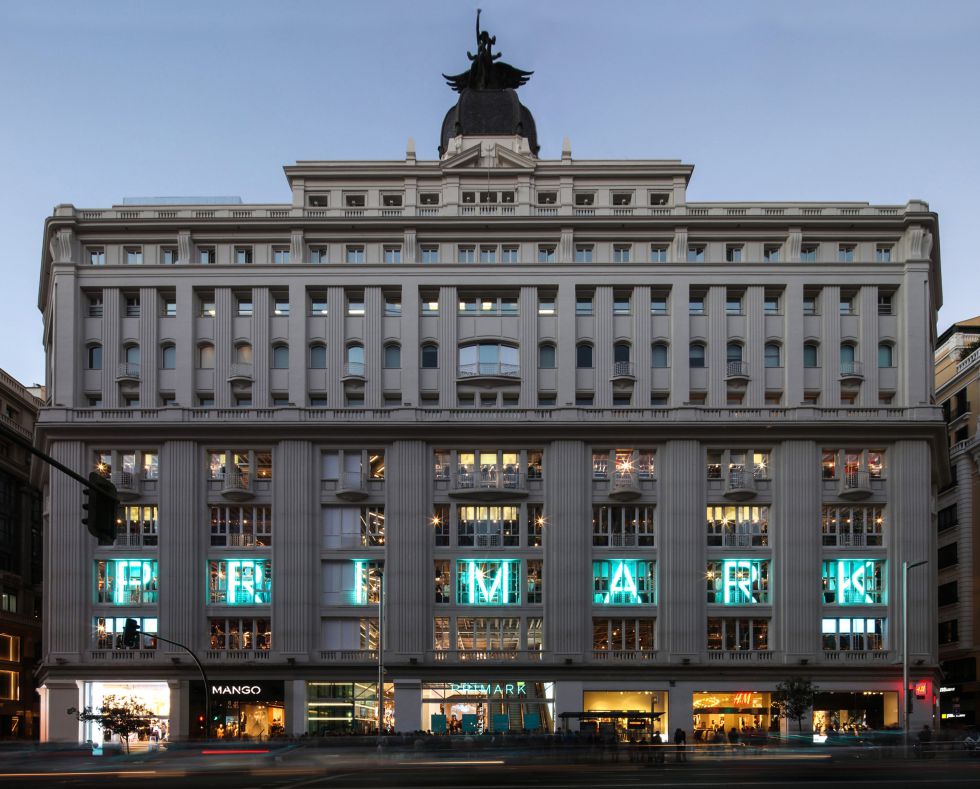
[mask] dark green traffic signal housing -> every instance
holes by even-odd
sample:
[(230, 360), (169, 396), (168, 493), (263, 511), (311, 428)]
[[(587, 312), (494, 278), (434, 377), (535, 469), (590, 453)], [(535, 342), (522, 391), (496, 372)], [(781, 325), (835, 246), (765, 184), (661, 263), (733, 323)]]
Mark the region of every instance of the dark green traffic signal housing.
[(91, 535), (97, 538), (100, 545), (110, 545), (114, 543), (116, 532), (116, 514), (118, 499), (116, 488), (112, 483), (99, 473), (92, 471), (89, 476), (89, 487), (85, 489), (85, 502), (81, 505), (87, 514), (82, 520)]
[(139, 645), (140, 631), (140, 626), (136, 619), (131, 618), (127, 618), (125, 622), (123, 634), (123, 643), (126, 648), (131, 649), (135, 648)]

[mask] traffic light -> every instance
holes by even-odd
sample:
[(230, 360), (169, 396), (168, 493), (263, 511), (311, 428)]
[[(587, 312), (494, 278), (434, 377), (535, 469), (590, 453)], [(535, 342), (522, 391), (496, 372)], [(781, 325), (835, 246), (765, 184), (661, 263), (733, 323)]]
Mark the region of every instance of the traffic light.
[(85, 502), (81, 505), (87, 514), (82, 520), (91, 535), (97, 538), (100, 545), (111, 545), (115, 541), (116, 531), (116, 508), (118, 500), (116, 488), (112, 483), (100, 474), (94, 471), (89, 474), (89, 487), (85, 489)]
[(141, 635), (139, 622), (132, 618), (127, 618), (125, 622), (123, 634), (123, 643), (126, 648), (131, 649), (136, 648), (139, 644), (139, 640)]

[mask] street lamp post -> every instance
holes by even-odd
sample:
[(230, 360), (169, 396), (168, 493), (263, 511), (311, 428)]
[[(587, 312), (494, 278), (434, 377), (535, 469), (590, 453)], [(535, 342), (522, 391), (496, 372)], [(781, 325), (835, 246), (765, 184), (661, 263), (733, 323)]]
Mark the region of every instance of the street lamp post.
[(903, 720), (906, 746), (908, 744), (910, 729), (909, 723), (911, 698), (909, 692), (909, 665), (908, 642), (908, 581), (909, 571), (913, 568), (927, 564), (927, 559), (911, 563), (904, 561), (902, 565), (902, 623), (903, 687)]

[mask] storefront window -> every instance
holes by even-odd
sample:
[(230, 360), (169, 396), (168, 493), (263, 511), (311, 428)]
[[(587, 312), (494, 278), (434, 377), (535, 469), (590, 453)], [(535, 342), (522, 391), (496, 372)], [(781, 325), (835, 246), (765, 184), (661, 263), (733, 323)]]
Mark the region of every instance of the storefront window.
[(156, 603), (158, 594), (158, 569), (156, 560), (130, 559), (115, 559), (96, 561), (96, 602), (117, 605)]
[(583, 696), (583, 710), (588, 713), (594, 713), (594, 717), (584, 715), (580, 720), (580, 730), (597, 733), (601, 736), (615, 735), (621, 740), (650, 738), (655, 733), (670, 735), (667, 717), (667, 692), (646, 690), (603, 690), (599, 691), (584, 691)]
[(856, 618), (823, 618), (822, 623), (822, 634), (823, 650), (828, 651), (879, 651), (884, 649), (884, 618)]
[(885, 560), (848, 559), (824, 561), (822, 567), (823, 600), (825, 604), (850, 605), (864, 605), (883, 604), (885, 600)]
[(655, 600), (655, 562), (644, 560), (611, 559), (593, 561), (594, 588), (593, 593), (593, 603), (603, 605), (636, 605), (653, 604)]
[(749, 559), (727, 559), (718, 561), (708, 561), (706, 577), (707, 585), (707, 602), (728, 605), (746, 605), (765, 604), (769, 602), (769, 561)]
[[(377, 733), (378, 705), (377, 683), (351, 683), (307, 682), (307, 707), (308, 733), (312, 736), (327, 736), (333, 734), (351, 734), (368, 735)], [(385, 686), (384, 701), (386, 730), (393, 730), (394, 686), (388, 682)]]
[(879, 731), (883, 729), (898, 729), (899, 698), (897, 692), (864, 691), (862, 692), (819, 692), (815, 694), (813, 706), (813, 725), (814, 739), (819, 742), (838, 735), (859, 734), (866, 731)]
[(209, 604), (230, 606), (239, 605), (267, 605), (271, 603), (271, 560), (265, 559), (246, 560), (229, 559), (208, 561), (209, 581)]
[(728, 742), (728, 736), (733, 729), (737, 731), (741, 740), (745, 743), (755, 737), (764, 737), (775, 723), (771, 705), (771, 694), (766, 692), (742, 691), (738, 692), (701, 692), (693, 694), (695, 742), (709, 743), (721, 741)]
[[(211, 722), (209, 736), (214, 739), (259, 741), (282, 736), (285, 732), (284, 681), (223, 679), (210, 682), (211, 710)], [(203, 711), (203, 694), (199, 693), (199, 683), (192, 683), (191, 692), (192, 710)]]
[(517, 680), (495, 680), (491, 678), (486, 680), (423, 684), (423, 722), (433, 734), (480, 734), (484, 732), (537, 731), (554, 732), (554, 684), (549, 682), (528, 682)]
[(521, 601), (520, 589), (521, 583), (520, 560), (456, 560), (457, 589), (457, 605), (519, 605)]
[[(150, 682), (85, 682), (83, 686), (83, 706), (97, 710), (104, 706), (128, 706), (132, 703), (140, 704), (149, 711), (150, 716), (146, 730), (130, 737), (130, 747), (137, 751), (141, 746), (145, 748), (154, 743), (164, 742), (169, 739), (170, 688), (166, 681)], [(120, 742), (118, 735), (107, 735), (95, 721), (85, 721), (82, 726), (83, 731), (82, 736), (83, 740), (99, 743), (110, 741)]]

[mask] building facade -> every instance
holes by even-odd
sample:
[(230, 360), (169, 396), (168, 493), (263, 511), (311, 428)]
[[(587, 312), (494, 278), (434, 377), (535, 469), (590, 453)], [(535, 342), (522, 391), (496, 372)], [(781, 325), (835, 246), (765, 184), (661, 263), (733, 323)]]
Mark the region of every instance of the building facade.
[(0, 739), (29, 739), (38, 737), (37, 721), (39, 706), (33, 676), (40, 650), (41, 570), (41, 494), (32, 483), (32, 455), (7, 436), (29, 442), (33, 440), (35, 422), (44, 392), (40, 389), (28, 389), (0, 369)]
[(977, 542), (980, 508), (974, 505), (980, 495), (980, 444), (978, 440), (976, 403), (980, 403), (980, 317), (951, 325), (939, 338), (935, 357), (936, 375), (936, 400), (941, 406), (947, 422), (952, 478), (939, 492), (937, 525), (938, 537), (936, 561), (939, 574), (937, 595), (939, 651), (943, 676), (941, 691), (941, 719), (944, 725), (967, 726), (977, 723), (977, 659), (980, 648), (977, 635), (979, 630), (977, 571), (980, 566), (980, 547)]
[[(371, 730), (383, 696), (385, 723), (397, 730), (469, 731), (639, 725), (703, 732), (721, 725), (759, 732), (779, 724), (771, 700), (777, 683), (798, 675), (816, 681), (815, 724), (889, 726), (901, 720), (901, 564), (934, 554), (934, 487), (946, 474), (943, 417), (932, 401), (934, 326), (941, 299), (936, 217), (925, 204), (706, 203), (686, 198), (693, 167), (673, 160), (591, 160), (538, 158), (533, 123), (512, 89), (458, 85), (461, 100), (447, 116), (438, 160), (376, 161), (306, 161), (284, 168), (292, 199), (285, 204), (141, 200), (99, 210), (59, 204), (46, 222), (39, 305), (44, 315), (50, 402), (39, 418), (42, 444), (64, 464), (109, 475), (125, 499), (116, 544), (100, 548), (79, 523), (81, 487), (54, 473), (46, 484), (46, 624), (42, 698), (45, 740), (97, 738), (64, 711), (113, 695), (137, 695), (150, 703), (172, 738), (203, 734), (204, 703), (194, 664), (178, 649), (146, 638), (139, 649), (124, 649), (119, 634), (126, 616), (200, 654), (213, 689), (211, 735), (224, 737)], [(931, 722), (936, 665), (935, 564), (911, 575), (909, 650), (917, 691), (912, 722)], [(377, 693), (378, 597), (382, 598), (385, 688)]]

